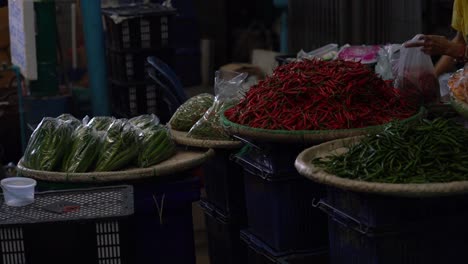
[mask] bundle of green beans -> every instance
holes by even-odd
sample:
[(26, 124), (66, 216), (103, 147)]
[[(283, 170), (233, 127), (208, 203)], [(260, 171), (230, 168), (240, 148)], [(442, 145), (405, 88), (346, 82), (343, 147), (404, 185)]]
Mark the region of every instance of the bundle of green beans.
[(170, 136), (166, 127), (160, 125), (154, 126), (144, 130), (143, 132), (143, 136), (141, 140), (141, 146), (138, 158), (138, 165), (141, 167), (148, 167), (159, 163), (171, 157), (175, 152), (175, 145), (170, 137)]
[(98, 131), (107, 131), (111, 125), (116, 119), (114, 117), (102, 116), (96, 116), (98, 117), (94, 117), (86, 124), (90, 127), (94, 128)]
[(103, 144), (98, 158), (95, 171), (101, 172), (104, 171), (111, 171), (123, 168), (133, 162), (138, 157), (139, 147), (138, 140), (141, 135), (141, 131), (124, 119), (116, 119), (110, 126), (104, 138)]
[(192, 126), (197, 122), (212, 105), (214, 100), (214, 96), (208, 93), (204, 93), (193, 97), (188, 100), (178, 108), (174, 114), (169, 122), (170, 127), (175, 130), (182, 131), (189, 131)]
[(67, 172), (88, 172), (92, 167), (98, 155), (101, 144), (101, 138), (98, 133), (94, 128), (85, 125), (81, 125), (74, 131), (72, 135), (72, 139), (71, 148), (67, 152), (64, 159), (62, 166), (62, 171)]
[(31, 136), (23, 158), (24, 165), (31, 169), (50, 171), (56, 170), (60, 165), (63, 156), (71, 141), (71, 136), (73, 128), (70, 124), (59, 119), (46, 117), (41, 122), (37, 127)]
[(83, 123), (72, 115), (70, 114), (63, 114), (59, 116), (58, 115), (57, 119), (61, 120), (71, 125), (75, 130), (77, 128)]
[(314, 159), (311, 163), (323, 168), (329, 173), (345, 178), (372, 182), (395, 183), (426, 183), (459, 181), (468, 180), (468, 130), (453, 121), (439, 118), (433, 121), (423, 120), (418, 124), (413, 126), (396, 122), (390, 123), (383, 132), (366, 137), (359, 143), (350, 147), (349, 151), (344, 154)]
[(158, 117), (156, 115), (152, 114), (145, 114), (147, 115), (142, 115), (135, 117), (132, 118), (128, 121), (132, 124), (142, 130), (146, 129), (159, 125), (160, 121)]

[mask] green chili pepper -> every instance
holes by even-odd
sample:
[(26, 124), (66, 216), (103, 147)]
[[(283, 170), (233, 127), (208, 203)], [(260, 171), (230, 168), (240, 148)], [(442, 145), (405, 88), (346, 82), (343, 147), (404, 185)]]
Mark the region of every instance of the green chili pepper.
[(424, 120), (413, 126), (396, 121), (391, 123), (380, 133), (366, 137), (360, 143), (350, 147), (347, 153), (337, 156), (328, 156), (321, 159), (314, 159), (312, 163), (323, 168), (328, 172), (341, 177), (373, 182), (404, 183), (451, 182), (451, 181), (468, 180), (468, 130), (452, 121), (439, 118), (432, 121)]

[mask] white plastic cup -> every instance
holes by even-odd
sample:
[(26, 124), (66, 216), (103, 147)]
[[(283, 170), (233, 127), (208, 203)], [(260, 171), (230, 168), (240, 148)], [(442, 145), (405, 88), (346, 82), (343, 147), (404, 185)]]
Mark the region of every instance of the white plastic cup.
[(17, 206), (15, 207), (24, 206), (30, 204), (34, 202), (34, 195), (36, 183), (34, 179), (22, 177), (9, 177), (11, 178), (6, 178), (0, 181), (0, 185), (3, 191), (5, 203), (9, 206)]

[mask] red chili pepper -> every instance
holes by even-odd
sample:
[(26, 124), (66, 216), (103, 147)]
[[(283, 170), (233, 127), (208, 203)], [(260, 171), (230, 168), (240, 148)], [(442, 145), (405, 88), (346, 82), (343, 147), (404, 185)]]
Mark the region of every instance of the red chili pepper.
[(382, 80), (366, 66), (356, 62), (336, 61), (304, 60), (306, 61), (284, 65), (276, 68), (272, 75), (251, 88), (239, 104), (225, 113), (227, 118), (237, 123), (254, 127), (273, 129), (306, 129), (310, 130), (331, 129), (341, 129), (381, 124), (393, 119), (407, 118), (416, 112), (416, 107), (404, 99), (404, 95), (398, 90), (392, 87), (390, 82)]

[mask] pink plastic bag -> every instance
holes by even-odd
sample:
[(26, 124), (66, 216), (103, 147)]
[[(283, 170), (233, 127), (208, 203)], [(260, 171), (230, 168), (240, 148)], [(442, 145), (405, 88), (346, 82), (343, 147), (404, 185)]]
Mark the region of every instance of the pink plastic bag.
[[(400, 50), (400, 58), (398, 64), (398, 73), (395, 79), (395, 87), (400, 88), (403, 96), (407, 97), (413, 104), (423, 104), (428, 105), (438, 103), (440, 99), (439, 83), (435, 75), (434, 66), (430, 56), (421, 51), (421, 47), (409, 48), (402, 46)], [(421, 35), (417, 35), (409, 42), (419, 41)]]

